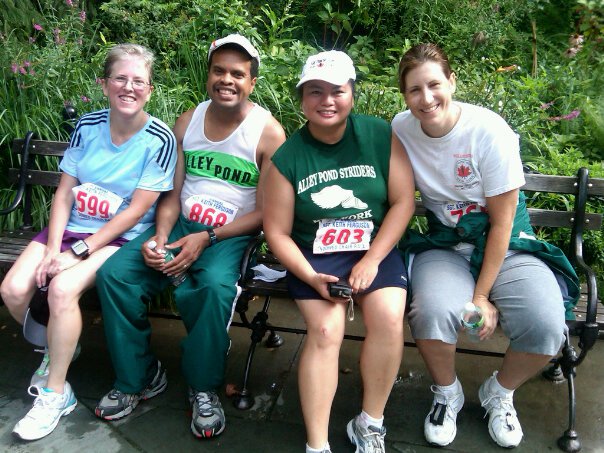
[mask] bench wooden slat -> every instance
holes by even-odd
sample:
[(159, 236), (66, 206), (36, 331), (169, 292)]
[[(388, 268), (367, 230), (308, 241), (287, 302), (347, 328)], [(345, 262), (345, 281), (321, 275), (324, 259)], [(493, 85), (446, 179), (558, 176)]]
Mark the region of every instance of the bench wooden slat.
[[(44, 155), (61, 157), (68, 146), (67, 142), (48, 141), (40, 140), (30, 140), (30, 147), (29, 151), (31, 155)], [(13, 141), (12, 152), (17, 154), (21, 154), (24, 141), (23, 139), (17, 139)]]
[[(566, 176), (534, 174), (525, 174), (526, 183), (521, 189), (525, 191), (570, 194), (576, 194), (576, 176)], [(590, 178), (587, 196), (604, 196), (604, 179), (596, 179)]]
[[(529, 215), (532, 226), (553, 227), (561, 227), (572, 228), (572, 222), (574, 218), (574, 213), (571, 211), (557, 211), (544, 209), (528, 208)], [(590, 230), (599, 230), (602, 225), (602, 214), (590, 213), (586, 213), (586, 222), (583, 228)], [(426, 212), (426, 208), (422, 204), (420, 200), (416, 200), (415, 205), (415, 216), (425, 216)]]
[[(49, 187), (58, 187), (61, 176), (61, 172), (57, 171), (31, 170), (27, 170), (25, 173), (27, 179), (27, 183), (31, 185), (39, 185)], [(19, 170), (12, 167), (9, 171), (9, 183), (16, 183), (19, 178)]]
[[(574, 219), (574, 213), (570, 211), (558, 211), (530, 208), (528, 210), (532, 226), (561, 227), (572, 228), (572, 224)], [(602, 225), (602, 214), (586, 213), (585, 215), (586, 221), (584, 225), (584, 229), (589, 230), (599, 230)]]

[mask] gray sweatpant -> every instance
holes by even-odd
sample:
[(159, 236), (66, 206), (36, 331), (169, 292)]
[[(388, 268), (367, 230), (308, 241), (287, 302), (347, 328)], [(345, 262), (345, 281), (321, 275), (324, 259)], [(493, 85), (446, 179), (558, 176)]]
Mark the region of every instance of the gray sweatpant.
[[(519, 253), (506, 257), (488, 298), (498, 308), (500, 324), (505, 334), (510, 340), (511, 349), (515, 351), (553, 356), (558, 352), (564, 340), (565, 324), (565, 314), (561, 290), (551, 269), (539, 259), (528, 253)], [(465, 257), (450, 249), (434, 249), (415, 255), (410, 276), (412, 296), (408, 320), (414, 339), (435, 339), (454, 345), (457, 341), (457, 333), (461, 328), (460, 315), (465, 304), (472, 299), (475, 283), (470, 271), (470, 263)]]

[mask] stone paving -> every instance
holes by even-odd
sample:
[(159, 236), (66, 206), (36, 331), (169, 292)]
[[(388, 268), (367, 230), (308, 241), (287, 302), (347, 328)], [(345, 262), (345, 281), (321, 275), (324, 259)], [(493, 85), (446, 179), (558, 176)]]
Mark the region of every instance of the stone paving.
[[(191, 413), (179, 362), (180, 353), (179, 342), (185, 331), (179, 320), (153, 319), (152, 349), (168, 370), (169, 387), (165, 393), (140, 405), (132, 415), (120, 421), (109, 423), (98, 420), (93, 413), (96, 401), (112, 387), (113, 375), (105, 347), (102, 322), (99, 311), (85, 311), (82, 352), (78, 360), (73, 363), (68, 376), (79, 402), (75, 411), (63, 419), (52, 434), (41, 440), (27, 443), (16, 439), (10, 434), (14, 425), (30, 408), (32, 401), (26, 390), (31, 374), (42, 358), (23, 338), (17, 325), (10, 317), (5, 307), (0, 307), (0, 452), (189, 452), (304, 452), (305, 437), (297, 391), (297, 358), (304, 339), (302, 335), (284, 334), (285, 343), (282, 347), (270, 350), (261, 345), (256, 352), (250, 387), (255, 396), (255, 404), (250, 411), (238, 411), (226, 395), (226, 385), (221, 394), (227, 417), (227, 429), (218, 439), (200, 441), (193, 437), (189, 428)], [(438, 451), (426, 444), (421, 427), (431, 401), (429, 376), (415, 348), (406, 348), (402, 368), (385, 413), (387, 429), (387, 451), (401, 453)], [(515, 403), (526, 436), (515, 452), (557, 452), (556, 440), (565, 429), (567, 421), (567, 387), (535, 377), (516, 392)], [(439, 451), (453, 452), (503, 452), (490, 439), (477, 394), (478, 386), (497, 367), (500, 359), (461, 354), (458, 358), (458, 374), (465, 388), (466, 404), (458, 420), (458, 435), (453, 444)], [(604, 343), (599, 341), (579, 370), (576, 382), (578, 401), (577, 427), (583, 443), (583, 452), (604, 452), (604, 366)], [(333, 405), (330, 429), (330, 441), (334, 453), (353, 452), (345, 434), (345, 424), (360, 408), (360, 377), (358, 371), (359, 342), (345, 341), (341, 352), (339, 389)], [(226, 378), (227, 384), (239, 384), (249, 343), (249, 331), (233, 327), (230, 332), (233, 340)], [(290, 300), (273, 302), (272, 322), (301, 325), (297, 310)], [(499, 336), (487, 345), (496, 351), (505, 348), (505, 340)], [(359, 315), (347, 333), (363, 333)]]

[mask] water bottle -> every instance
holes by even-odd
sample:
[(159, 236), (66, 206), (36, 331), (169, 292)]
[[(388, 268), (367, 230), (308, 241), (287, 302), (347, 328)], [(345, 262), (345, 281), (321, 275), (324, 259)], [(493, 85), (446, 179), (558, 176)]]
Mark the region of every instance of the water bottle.
[(479, 342), (480, 340), (479, 333), (484, 323), (484, 319), (480, 308), (471, 302), (467, 302), (461, 315), (461, 321), (463, 326), (466, 331), (468, 339), (473, 342)]
[[(156, 249), (157, 245), (156, 241), (150, 241), (147, 245), (149, 249), (154, 250), (164, 255), (164, 262), (167, 263), (173, 260), (175, 257), (174, 253), (170, 250), (164, 249)], [(172, 285), (176, 287), (180, 285), (187, 278), (187, 274), (184, 270), (182, 273), (175, 275), (168, 276)]]

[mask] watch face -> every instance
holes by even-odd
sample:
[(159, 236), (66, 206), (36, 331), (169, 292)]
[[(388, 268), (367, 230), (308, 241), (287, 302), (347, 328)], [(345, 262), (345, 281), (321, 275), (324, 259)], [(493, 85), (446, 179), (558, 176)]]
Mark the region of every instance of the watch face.
[(79, 257), (82, 256), (86, 255), (89, 249), (86, 243), (82, 240), (77, 240), (71, 247), (71, 248), (75, 255)]

